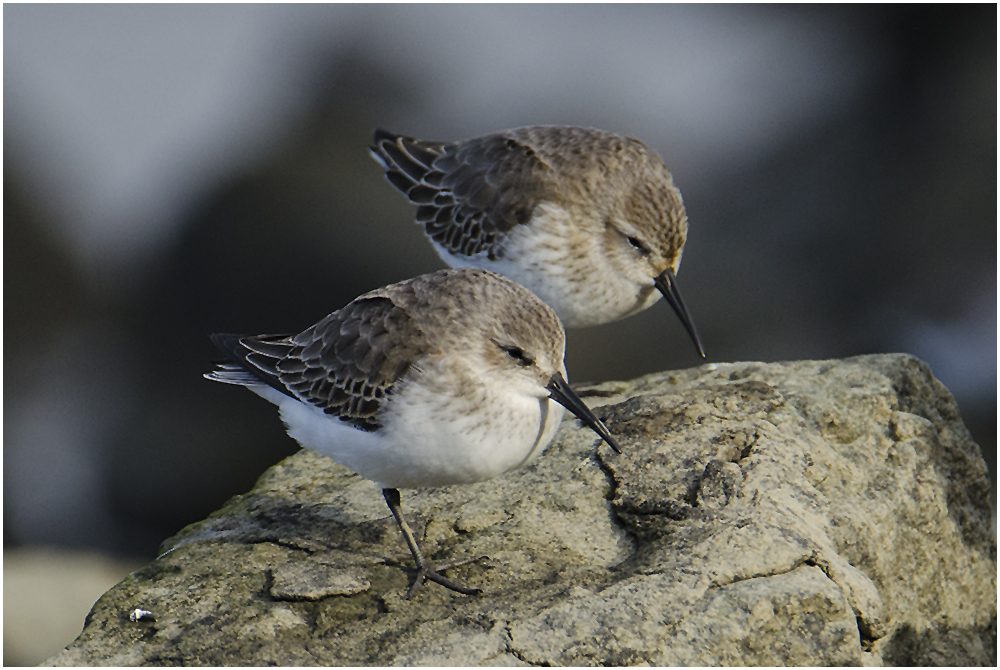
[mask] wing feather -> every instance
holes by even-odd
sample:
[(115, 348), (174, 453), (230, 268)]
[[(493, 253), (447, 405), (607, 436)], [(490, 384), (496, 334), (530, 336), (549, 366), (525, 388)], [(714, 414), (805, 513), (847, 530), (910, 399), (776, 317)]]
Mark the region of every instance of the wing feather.
[(396, 384), (426, 348), (426, 340), (413, 319), (387, 296), (360, 297), (298, 335), (247, 336), (215, 333), (211, 339), (231, 359), (206, 376), (216, 381), (243, 385), (266, 384), (289, 396), (320, 408), (325, 412), (364, 430), (377, 430), (380, 426), (378, 412)]
[(528, 143), (503, 132), (457, 143), (426, 142), (380, 130), (375, 130), (372, 154), (386, 169), (388, 181), (418, 207), (416, 219), (432, 239), (453, 254), (472, 255), (486, 251), (492, 260), (503, 254), (497, 240), (516, 226), (529, 222), (534, 209), (550, 191), (548, 167)]

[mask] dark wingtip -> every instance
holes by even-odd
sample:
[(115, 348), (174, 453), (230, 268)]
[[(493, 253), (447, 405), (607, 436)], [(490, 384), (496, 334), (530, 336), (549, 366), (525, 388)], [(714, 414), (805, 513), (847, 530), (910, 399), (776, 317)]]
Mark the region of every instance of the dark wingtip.
[(373, 139), (376, 144), (382, 141), (388, 140), (389, 141), (394, 142), (398, 139), (399, 135), (390, 132), (382, 128), (376, 127), (373, 132)]
[(370, 156), (386, 169), (390, 169), (385, 159), (385, 151), (382, 146), (382, 142), (388, 142), (392, 144), (396, 143), (398, 136), (381, 128), (375, 128), (373, 132), (373, 143), (368, 147)]
[[(216, 363), (220, 368), (203, 376), (211, 380), (244, 385), (265, 384), (292, 398), (297, 398), (280, 380), (276, 370), (269, 371), (249, 358), (260, 352), (276, 354), (268, 351), (271, 347), (271, 341), (288, 337), (287, 335), (253, 336), (229, 333), (213, 333), (208, 336), (215, 346), (225, 354), (227, 361), (223, 363)], [(244, 342), (244, 338), (253, 346), (252, 350)]]
[(240, 340), (244, 335), (229, 333), (213, 333), (208, 336), (215, 346), (224, 353), (235, 359), (239, 358), (236, 351), (240, 344)]

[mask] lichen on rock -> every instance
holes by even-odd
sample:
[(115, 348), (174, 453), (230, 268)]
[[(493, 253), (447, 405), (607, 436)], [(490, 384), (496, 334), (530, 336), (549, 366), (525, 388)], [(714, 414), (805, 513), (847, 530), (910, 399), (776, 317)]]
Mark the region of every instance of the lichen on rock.
[[(614, 433), (625, 453), (616, 455), (571, 418), (543, 457), (525, 469), (475, 485), (403, 493), (405, 509), (430, 559), (440, 562), (476, 558), (452, 572), (462, 582), (485, 591), (473, 598), (426, 585), (412, 602), (404, 598), (413, 564), (375, 485), (320, 456), (303, 451), (268, 470), (251, 491), (164, 543), (164, 555), (111, 589), (95, 605), (78, 640), (47, 662), (51, 665), (288, 665), (996, 665), (996, 547), (985, 462), (962, 422), (953, 398), (921, 361), (906, 355), (878, 355), (835, 361), (720, 364), (577, 389)], [(129, 621), (136, 607), (153, 612), (153, 621)]]

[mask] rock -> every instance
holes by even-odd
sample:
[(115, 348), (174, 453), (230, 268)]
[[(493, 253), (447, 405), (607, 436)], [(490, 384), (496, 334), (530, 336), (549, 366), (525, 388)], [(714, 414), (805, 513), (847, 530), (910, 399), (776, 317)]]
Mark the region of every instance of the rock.
[(85, 618), (98, 597), (142, 565), (143, 561), (88, 551), (59, 549), (48, 547), (15, 547), (3, 548), (3, 594), (5, 618), (4, 624), (3, 657), (4, 666), (33, 666), (58, 652), (79, 635)]
[[(374, 484), (321, 457), (302, 451), (266, 471), (253, 490), (164, 543), (164, 555), (114, 587), (96, 603), (78, 640), (46, 663), (53, 665), (366, 665), (995, 665), (997, 573), (988, 473), (979, 449), (971, 440), (952, 397), (921, 361), (905, 355), (878, 355), (835, 361), (719, 364), (578, 389), (618, 437), (625, 453), (617, 456), (571, 418), (539, 462), (502, 478), (470, 486), (403, 493), (403, 506), (431, 561), (478, 559), (448, 572), (453, 579), (485, 590), (479, 597), (462, 596), (429, 583), (412, 602), (402, 598), (414, 573), (411, 558)], [(128, 621), (135, 608), (151, 611), (153, 620)]]

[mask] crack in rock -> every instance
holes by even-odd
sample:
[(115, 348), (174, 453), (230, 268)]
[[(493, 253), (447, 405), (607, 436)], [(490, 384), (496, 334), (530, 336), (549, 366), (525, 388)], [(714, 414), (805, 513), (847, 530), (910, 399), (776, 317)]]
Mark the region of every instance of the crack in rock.
[[(413, 601), (405, 600), (410, 560), (375, 486), (326, 459), (303, 451), (264, 473), (254, 490), (164, 543), (164, 555), (122, 581), (95, 604), (79, 637), (48, 664), (355, 665), (427, 664), (620, 665), (995, 665), (996, 603), (996, 539), (992, 531), (988, 473), (951, 397), (922, 362), (903, 354), (842, 360), (708, 365), (595, 387), (585, 393), (625, 450), (620, 456), (599, 445), (592, 432), (568, 418), (543, 457), (519, 471), (481, 484), (404, 492), (404, 505), (431, 556), (490, 556), (494, 570), (475, 563), (456, 568), (456, 579), (484, 590), (471, 598), (428, 584)], [(127, 618), (138, 607), (157, 613), (155, 625), (139, 626)]]

